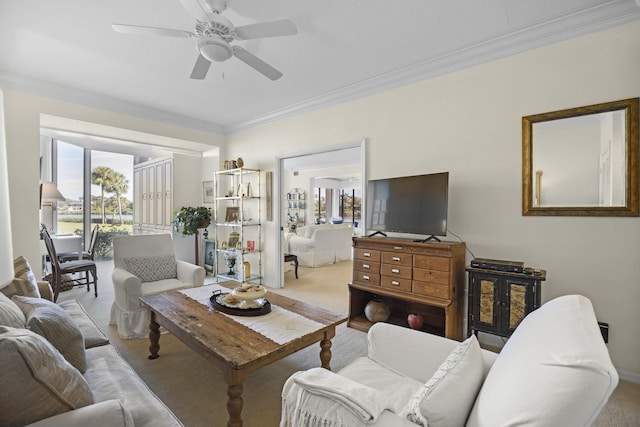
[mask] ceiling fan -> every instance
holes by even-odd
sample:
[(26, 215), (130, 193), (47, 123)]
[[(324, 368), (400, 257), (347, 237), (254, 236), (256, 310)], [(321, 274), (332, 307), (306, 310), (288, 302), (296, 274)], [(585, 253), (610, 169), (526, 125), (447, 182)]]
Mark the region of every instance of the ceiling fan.
[(226, 18), (220, 14), (227, 9), (231, 0), (203, 0), (204, 4), (199, 0), (179, 0), (182, 5), (196, 20), (194, 32), (182, 30), (123, 24), (112, 24), (112, 28), (117, 32), (131, 34), (148, 34), (172, 37), (191, 38), (197, 39), (196, 46), (199, 54), (190, 77), (194, 79), (201, 79), (205, 78), (212, 62), (223, 62), (234, 56), (270, 79), (277, 80), (284, 74), (240, 46), (229, 44), (235, 40), (245, 40), (298, 34), (294, 23), (288, 19), (259, 23), (236, 27)]

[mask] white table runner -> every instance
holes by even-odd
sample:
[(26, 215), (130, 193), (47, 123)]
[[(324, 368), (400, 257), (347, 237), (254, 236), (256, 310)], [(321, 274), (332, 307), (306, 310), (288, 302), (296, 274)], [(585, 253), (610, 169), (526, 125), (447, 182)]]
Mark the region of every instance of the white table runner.
[[(232, 315), (221, 313), (244, 325), (279, 344), (282, 345), (301, 337), (319, 330), (325, 326), (320, 323), (312, 320), (298, 314), (272, 304), (271, 308), (271, 312), (265, 315), (251, 317)], [(215, 284), (180, 290), (186, 296), (206, 306), (210, 306), (209, 299), (214, 291), (219, 290), (230, 293), (230, 289)], [(268, 300), (268, 292), (266, 297)]]

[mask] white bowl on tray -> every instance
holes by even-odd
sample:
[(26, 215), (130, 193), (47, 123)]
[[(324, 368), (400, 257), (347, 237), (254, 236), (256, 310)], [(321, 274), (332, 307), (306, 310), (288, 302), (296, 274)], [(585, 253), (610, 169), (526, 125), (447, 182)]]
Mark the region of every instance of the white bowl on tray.
[(252, 308), (256, 307), (261, 306), (262, 301), (258, 301), (266, 295), (267, 291), (265, 287), (261, 285), (253, 285), (245, 283), (243, 285), (235, 288), (231, 291), (231, 295), (236, 299), (242, 301), (239, 308)]

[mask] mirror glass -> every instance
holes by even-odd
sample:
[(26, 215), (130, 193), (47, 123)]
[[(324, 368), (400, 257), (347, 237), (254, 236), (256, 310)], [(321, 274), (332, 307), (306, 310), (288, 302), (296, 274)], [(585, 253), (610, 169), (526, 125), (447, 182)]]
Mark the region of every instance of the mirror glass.
[(638, 148), (638, 98), (523, 117), (523, 215), (582, 215), (638, 216), (637, 158)]

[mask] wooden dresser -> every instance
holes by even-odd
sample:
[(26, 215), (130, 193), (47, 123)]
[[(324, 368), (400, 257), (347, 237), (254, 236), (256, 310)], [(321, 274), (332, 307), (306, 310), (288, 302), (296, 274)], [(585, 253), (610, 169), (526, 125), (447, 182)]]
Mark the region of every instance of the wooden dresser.
[(391, 315), (387, 322), (408, 327), (407, 318), (409, 313), (420, 314), (425, 318), (422, 330), (461, 341), (463, 334), (463, 311), (465, 247), (464, 243), (450, 242), (415, 242), (403, 239), (368, 237), (355, 237), (353, 241), (354, 250), (353, 273), (353, 281), (349, 284), (350, 298), (349, 326), (366, 332), (372, 324), (364, 315), (364, 308), (371, 299), (377, 297), (385, 302), (390, 309)]

